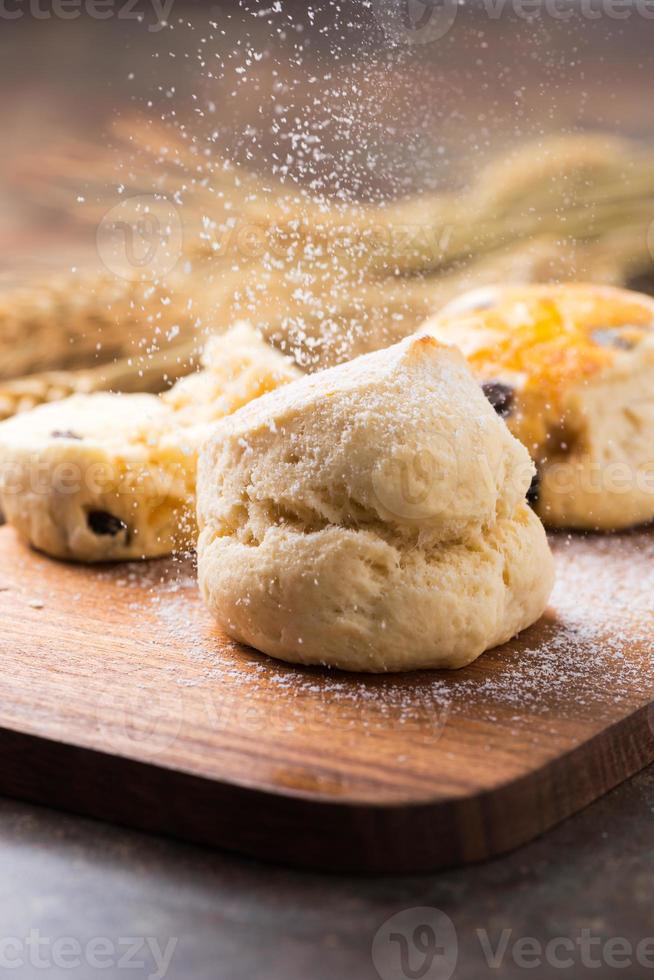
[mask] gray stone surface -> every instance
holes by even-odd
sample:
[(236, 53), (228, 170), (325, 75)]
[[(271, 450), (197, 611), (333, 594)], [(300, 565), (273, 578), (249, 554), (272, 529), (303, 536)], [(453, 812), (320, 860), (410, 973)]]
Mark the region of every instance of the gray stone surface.
[[(517, 852), (483, 865), (423, 876), (371, 878), (339, 877), (296, 872), (7, 801), (0, 802), (0, 843), (2, 939), (0, 958), (22, 957), (24, 966), (0, 971), (8, 976), (62, 978), (123, 977), (138, 978), (156, 975), (155, 961), (147, 946), (132, 958), (145, 962), (134, 969), (118, 962), (128, 951), (126, 937), (148, 937), (164, 951), (170, 938), (178, 938), (166, 976), (175, 980), (353, 980), (405, 980), (412, 975), (429, 980), (447, 980), (456, 951), (439, 924), (436, 937), (446, 946), (424, 973), (425, 957), (410, 947), (409, 970), (396, 969), (401, 941), (382, 932), (373, 963), (372, 940), (387, 918), (403, 910), (425, 906), (442, 910), (454, 924), (458, 941), (454, 980), (481, 980), (485, 977), (654, 977), (654, 942), (650, 949), (650, 966), (636, 963), (635, 945), (654, 933), (654, 768), (649, 769), (583, 812)], [(557, 946), (555, 953), (568, 967), (545, 962), (529, 969), (516, 963), (513, 953), (533, 962), (539, 950), (513, 944), (529, 936), (544, 944), (556, 937), (574, 941), (574, 952)], [(500, 967), (487, 964), (477, 930), (486, 930), (492, 947), (512, 930)], [(424, 914), (412, 913), (400, 923), (409, 944)], [(631, 968), (617, 967), (630, 956), (619, 942), (602, 949), (604, 942), (621, 938), (633, 944)], [(87, 946), (102, 936), (114, 944), (114, 954), (107, 945)], [(71, 937), (72, 945), (53, 945), (60, 937)], [(592, 943), (584, 954), (584, 929)]]

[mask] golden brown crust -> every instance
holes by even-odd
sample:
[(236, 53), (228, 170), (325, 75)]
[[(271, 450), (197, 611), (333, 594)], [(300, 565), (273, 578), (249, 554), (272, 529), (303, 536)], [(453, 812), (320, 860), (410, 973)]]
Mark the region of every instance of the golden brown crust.
[[(651, 297), (619, 288), (576, 283), (572, 284), (495, 287), (489, 294), (491, 305), (487, 308), (462, 314), (444, 312), (438, 319), (446, 328), (453, 323), (457, 332), (469, 331), (478, 338), (478, 344), (466, 356), (477, 373), (489, 378), (508, 371), (523, 374), (525, 387), (534, 388), (546, 385), (553, 388), (572, 382), (576, 383), (612, 365), (621, 350), (629, 349), (654, 332), (654, 301)], [(612, 345), (607, 331), (616, 331)]]
[(440, 340), (461, 347), (474, 373), (483, 380), (509, 383), (515, 394), (510, 428), (526, 444), (536, 459), (552, 450), (552, 432), (565, 430), (566, 405), (570, 391), (610, 373), (623, 358), (646, 340), (654, 341), (654, 298), (620, 288), (583, 283), (556, 285), (497, 286), (470, 295), (470, 308), (466, 309), (466, 296), (425, 324), (425, 330)]
[(551, 286), (495, 287), (462, 297), (424, 327), (440, 340), (459, 346), (482, 385), (489, 400), (505, 419), (512, 433), (528, 448), (538, 468), (538, 481), (529, 492), (537, 513), (551, 526), (613, 530), (654, 520), (654, 497), (651, 480), (654, 439), (654, 404), (651, 394), (654, 378), (654, 300), (644, 295), (616, 288), (583, 284)]

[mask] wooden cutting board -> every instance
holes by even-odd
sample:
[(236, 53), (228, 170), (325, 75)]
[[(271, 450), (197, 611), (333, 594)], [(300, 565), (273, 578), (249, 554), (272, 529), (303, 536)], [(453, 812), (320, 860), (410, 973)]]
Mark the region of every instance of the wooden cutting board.
[(0, 662), (0, 793), (296, 865), (373, 871), (422, 870), (483, 859), (521, 844), (587, 804), (654, 759), (653, 717), (648, 708), (654, 687), (654, 531), (611, 536), (554, 537), (559, 577), (551, 608), (540, 623), (462, 671), (366, 677), (284, 665), (230, 642), (211, 621), (198, 595), (192, 565), (172, 561), (94, 568), (61, 564), (29, 551), (7, 527), (0, 529), (0, 617), (4, 649)]

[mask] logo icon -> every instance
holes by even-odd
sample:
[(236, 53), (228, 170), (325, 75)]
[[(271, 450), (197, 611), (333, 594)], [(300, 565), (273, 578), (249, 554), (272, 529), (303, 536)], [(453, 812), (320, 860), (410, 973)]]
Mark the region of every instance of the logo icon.
[(141, 195), (125, 199), (108, 211), (101, 220), (97, 230), (96, 241), (99, 256), (104, 265), (117, 276), (132, 281), (152, 281), (170, 272), (181, 257), (183, 243), (182, 224), (178, 209), (166, 199), (151, 195)]
[(157, 756), (175, 743), (183, 724), (184, 705), (182, 690), (171, 686), (170, 679), (166, 674), (151, 670), (135, 674), (128, 688), (102, 691), (97, 703), (97, 717), (100, 730), (108, 743), (118, 752), (137, 748), (140, 755)]
[(450, 980), (455, 970), (458, 957), (458, 940), (453, 922), (443, 911), (432, 907), (416, 907), (399, 912), (385, 921), (375, 935), (372, 945), (372, 958), (376, 971), (382, 980)]
[(426, 44), (439, 40), (447, 34), (454, 24), (457, 14), (458, 0), (375, 0), (374, 9), (377, 20), (389, 42), (394, 46), (401, 44)]
[(375, 466), (372, 473), (372, 486), (379, 505), (387, 514), (406, 520), (425, 521), (448, 512), (457, 487), (458, 477), (458, 461), (454, 448), (447, 439), (437, 433), (431, 433), (429, 448), (407, 448), (390, 458), (380, 460)]

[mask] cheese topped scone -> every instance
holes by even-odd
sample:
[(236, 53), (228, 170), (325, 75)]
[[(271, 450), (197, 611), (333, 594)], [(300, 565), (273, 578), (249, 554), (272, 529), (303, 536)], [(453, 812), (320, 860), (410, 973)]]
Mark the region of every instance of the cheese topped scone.
[(55, 557), (90, 562), (151, 558), (194, 548), (197, 534), (195, 515), (195, 482), (198, 451), (216, 419), (266, 392), (301, 375), (291, 361), (269, 347), (254, 330), (242, 324), (211, 340), (203, 356), (203, 370), (180, 381), (164, 395), (98, 393), (74, 396), (62, 401), (44, 405), (0, 423), (0, 511), (31, 545)]
[(208, 606), (229, 635), (281, 660), (372, 672), (462, 666), (532, 623), (543, 613), (553, 580), (552, 559), (541, 523), (524, 501), (534, 470), (528, 454), (490, 407), (460, 353), (428, 337), (407, 341), (300, 380), (251, 403), (220, 421), (202, 450), (198, 470), (198, 577)]
[(425, 324), (421, 331), (460, 348), (493, 405), (517, 438), (529, 449), (539, 471), (530, 493), (533, 506), (546, 524), (555, 527), (614, 531), (654, 520), (654, 300), (647, 296), (618, 288), (581, 284), (566, 285), (490, 287), (462, 296)]

